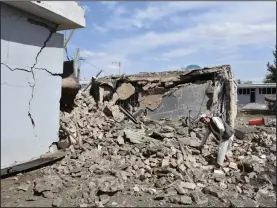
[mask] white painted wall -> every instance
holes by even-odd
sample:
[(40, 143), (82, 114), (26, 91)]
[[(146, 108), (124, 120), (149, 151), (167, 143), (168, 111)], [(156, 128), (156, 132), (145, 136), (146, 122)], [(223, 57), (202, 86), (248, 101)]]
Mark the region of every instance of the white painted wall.
[[(243, 106), (250, 103), (250, 94), (246, 95), (240, 94), (237, 92), (238, 100), (238, 105)], [(256, 87), (258, 88), (255, 88), (256, 97), (256, 101), (255, 103), (263, 104), (267, 104), (267, 102), (265, 100), (265, 94), (259, 94), (259, 88), (261, 87)]]
[[(20, 162), (24, 162), (39, 156), (47, 151), (52, 142), (58, 141), (59, 119), (59, 102), (61, 94), (61, 85), (62, 81), (60, 76), (55, 76), (48, 73), (62, 74), (63, 70), (63, 35), (55, 33), (47, 43), (45, 48), (41, 52), (37, 59), (37, 63), (35, 67), (40, 69), (33, 69), (34, 79), (32, 73), (23, 70), (31, 70), (31, 68), (36, 62), (36, 57), (50, 33), (46, 28), (38, 25), (29, 23), (26, 18), (30, 17), (39, 21), (43, 21), (31, 15), (2, 3), (1, 6), (1, 169), (10, 165), (16, 161)], [(32, 126), (32, 122), (28, 115), (29, 107), (31, 115), (35, 123), (35, 127)], [(30, 85), (34, 85), (34, 92)], [(44, 21), (46, 23), (51, 26), (51, 23)], [(49, 72), (42, 69), (47, 69)]]

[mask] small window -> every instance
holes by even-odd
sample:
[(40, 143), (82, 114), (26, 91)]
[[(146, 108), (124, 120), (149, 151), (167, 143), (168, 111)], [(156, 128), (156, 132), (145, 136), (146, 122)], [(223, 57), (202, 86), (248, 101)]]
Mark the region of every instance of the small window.
[(262, 94), (266, 94), (266, 88), (262, 88)]
[(272, 88), (272, 94), (276, 94), (276, 88)]
[(267, 93), (265, 94), (271, 94), (271, 88), (267, 88)]
[(239, 89), (238, 91), (238, 95), (239, 93), (241, 96), (242, 92), (242, 89)]
[(246, 95), (246, 89), (244, 87), (243, 91), (243, 95)]
[(263, 89), (259, 88), (259, 94), (262, 94), (262, 90)]
[(250, 93), (250, 89), (248, 87), (246, 90), (246, 94), (249, 95)]

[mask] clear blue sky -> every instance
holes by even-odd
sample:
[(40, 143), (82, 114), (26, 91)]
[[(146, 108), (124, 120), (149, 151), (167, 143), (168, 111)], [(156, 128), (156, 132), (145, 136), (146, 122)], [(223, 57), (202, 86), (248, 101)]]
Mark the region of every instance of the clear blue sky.
[(266, 72), (266, 65), (268, 61), (273, 62), (272, 52), (276, 43), (276, 2), (202, 2), (198, 1), (192, 2), (110, 2), (90, 2), (80, 1), (79, 4), (86, 9), (86, 28), (77, 30), (69, 43), (68, 49), (71, 54), (77, 47), (81, 49), (81, 54), (86, 60), (81, 67), (81, 79), (88, 79), (99, 71), (90, 64), (106, 70), (103, 75), (118, 74), (118, 67), (111, 63), (120, 60), (122, 64), (122, 73), (137, 73), (142, 72), (172, 70), (192, 64), (196, 64), (202, 67), (226, 64), (230, 64), (236, 77), (242, 80), (262, 81)]

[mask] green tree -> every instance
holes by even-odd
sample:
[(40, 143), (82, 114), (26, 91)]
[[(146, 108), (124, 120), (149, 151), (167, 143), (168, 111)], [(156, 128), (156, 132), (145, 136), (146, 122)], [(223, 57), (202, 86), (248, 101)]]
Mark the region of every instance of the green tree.
[(252, 81), (244, 81), (243, 84), (252, 84)]
[(277, 81), (276, 75), (277, 77), (276, 68), (276, 45), (275, 47), (275, 51), (273, 51), (274, 61), (273, 65), (272, 63), (271, 65), (268, 61), (267, 65), (267, 69), (268, 73), (265, 78), (264, 81), (264, 83), (276, 83)]
[(237, 79), (237, 84), (242, 84), (242, 83), (240, 79)]

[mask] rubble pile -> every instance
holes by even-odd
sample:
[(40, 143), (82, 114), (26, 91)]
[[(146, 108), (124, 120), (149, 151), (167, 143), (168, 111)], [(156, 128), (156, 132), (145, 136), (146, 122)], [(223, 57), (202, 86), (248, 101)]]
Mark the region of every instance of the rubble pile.
[[(268, 132), (266, 128), (255, 133), (248, 134), (242, 139), (235, 138), (233, 145), (234, 161), (222, 170), (215, 170), (212, 163), (215, 159), (218, 145), (215, 138), (210, 138), (201, 153), (197, 148), (205, 132), (205, 127), (200, 124), (190, 132), (185, 118), (175, 121), (165, 120), (155, 121), (150, 120), (146, 117), (142, 117), (139, 123), (135, 124), (127, 118), (119, 111), (119, 107), (110, 103), (96, 104), (92, 96), (87, 92), (80, 91), (77, 95), (75, 102), (76, 106), (71, 113), (61, 112), (61, 140), (58, 147), (69, 149), (68, 153), (62, 161), (44, 169), (42, 177), (34, 181), (33, 188), (35, 197), (43, 197), (53, 200), (53, 206), (77, 206), (81, 207), (92, 206), (115, 206), (117, 202), (112, 202), (111, 197), (117, 194), (124, 196), (129, 195), (134, 197), (149, 195), (161, 206), (171, 203), (183, 205), (212, 206), (227, 206), (240, 207), (275, 206), (275, 193), (273, 189), (276, 185), (275, 176), (276, 159), (275, 155), (276, 149), (276, 137), (274, 131)], [(38, 200), (33, 198), (28, 200)]]

